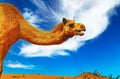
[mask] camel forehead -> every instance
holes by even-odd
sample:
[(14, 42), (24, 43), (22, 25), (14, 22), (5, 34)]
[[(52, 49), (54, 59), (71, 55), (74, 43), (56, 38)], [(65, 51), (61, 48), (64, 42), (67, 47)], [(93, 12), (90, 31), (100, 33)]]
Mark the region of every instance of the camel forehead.
[(68, 25), (70, 23), (77, 23), (73, 20), (67, 20)]
[(68, 27), (70, 24), (73, 24), (74, 27), (78, 27), (82, 24), (77, 22), (76, 22), (73, 20), (68, 20), (67, 23)]
[(73, 20), (69, 20), (68, 19), (67, 24), (74, 24), (74, 26), (80, 25), (80, 23), (76, 22)]

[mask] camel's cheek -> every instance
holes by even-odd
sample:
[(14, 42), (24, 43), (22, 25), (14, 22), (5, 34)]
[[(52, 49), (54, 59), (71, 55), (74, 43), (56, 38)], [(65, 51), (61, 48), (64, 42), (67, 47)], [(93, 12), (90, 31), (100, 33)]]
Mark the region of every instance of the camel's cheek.
[(69, 27), (68, 26), (64, 26), (64, 29), (66, 32), (69, 31)]

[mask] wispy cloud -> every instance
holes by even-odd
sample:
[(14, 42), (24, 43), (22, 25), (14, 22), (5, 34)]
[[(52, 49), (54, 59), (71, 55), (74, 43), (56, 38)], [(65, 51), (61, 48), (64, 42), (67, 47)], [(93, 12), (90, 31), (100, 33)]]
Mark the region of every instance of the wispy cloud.
[(34, 69), (37, 68), (33, 65), (29, 64), (23, 64), (16, 61), (17, 62), (12, 62), (10, 61), (6, 63), (5, 66), (11, 68), (16, 69), (14, 68), (27, 69)]
[(32, 24), (36, 27), (40, 27), (37, 25), (44, 21), (41, 17), (40, 19), (40, 16), (39, 16), (34, 12), (31, 10), (27, 8), (24, 8), (24, 12), (22, 13), (25, 19), (26, 19)]
[[(21, 55), (28, 57), (32, 57), (45, 56), (51, 57), (55, 55), (59, 55), (64, 56), (69, 55), (69, 52), (65, 51), (67, 50), (74, 51), (78, 49), (79, 47), (83, 46), (86, 40), (94, 39), (94, 38), (98, 37), (101, 33), (105, 31), (109, 23), (109, 16), (110, 18), (109, 11), (111, 11), (119, 2), (120, 4), (120, 0), (106, 0), (102, 1), (98, 0), (60, 0), (61, 6), (61, 7), (59, 12), (52, 10), (52, 9), (49, 5), (50, 9), (54, 15), (55, 18), (56, 16), (56, 21), (59, 20), (60, 20), (64, 17), (71, 19), (75, 19), (76, 21), (81, 22), (85, 24), (87, 30), (84, 36), (80, 37), (78, 36), (74, 36), (76, 37), (71, 38), (62, 44), (56, 45), (45, 46), (41, 46), (30, 44), (26, 45), (22, 45), (21, 49), (20, 54)], [(39, 7), (40, 10), (41, 8), (46, 10), (47, 9), (44, 3), (40, 1), (43, 1), (41, 0), (33, 0), (35, 1), (34, 4)], [(29, 19), (28, 20), (29, 22)]]
[(42, 1), (44, 0), (30, 0), (31, 2), (37, 6), (40, 10), (44, 11), (48, 11), (48, 9), (44, 2)]
[(102, 1), (98, 0), (73, 0), (75, 1), (69, 0), (60, 0), (61, 2), (61, 12), (63, 13), (60, 13), (54, 12), (57, 18), (58, 17), (60, 20), (63, 16), (64, 17), (76, 20), (76, 21), (81, 22), (84, 24), (85, 24), (87, 30), (86, 30), (85, 34), (82, 38), (83, 40), (87, 40), (92, 39), (100, 35), (107, 27), (109, 23), (109, 17), (112, 15), (109, 15), (109, 12), (112, 10), (113, 11), (112, 9), (119, 4), (120, 4), (120, 0), (106, 0)]

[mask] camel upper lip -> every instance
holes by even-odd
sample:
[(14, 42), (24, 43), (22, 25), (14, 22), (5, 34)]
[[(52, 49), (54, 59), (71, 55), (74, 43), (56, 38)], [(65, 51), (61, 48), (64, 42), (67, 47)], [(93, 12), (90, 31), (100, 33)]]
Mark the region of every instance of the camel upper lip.
[(77, 32), (81, 32), (81, 30), (74, 30)]
[(86, 29), (82, 29), (84, 30), (74, 30), (77, 32), (86, 31)]

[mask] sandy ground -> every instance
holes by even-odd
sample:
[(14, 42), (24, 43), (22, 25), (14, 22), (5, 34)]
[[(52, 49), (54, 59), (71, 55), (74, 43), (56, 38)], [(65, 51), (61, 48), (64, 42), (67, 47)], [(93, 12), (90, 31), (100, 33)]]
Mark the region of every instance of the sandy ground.
[(73, 77), (70, 77), (64, 76), (65, 77), (61, 76), (50, 76), (46, 75), (34, 74), (3, 74), (1, 79), (73, 79)]
[(52, 76), (48, 75), (34, 74), (3, 74), (1, 79), (113, 79), (111, 78), (107, 78), (109, 77), (99, 75), (97, 74), (88, 73), (84, 73), (80, 75), (75, 77), (73, 76)]

